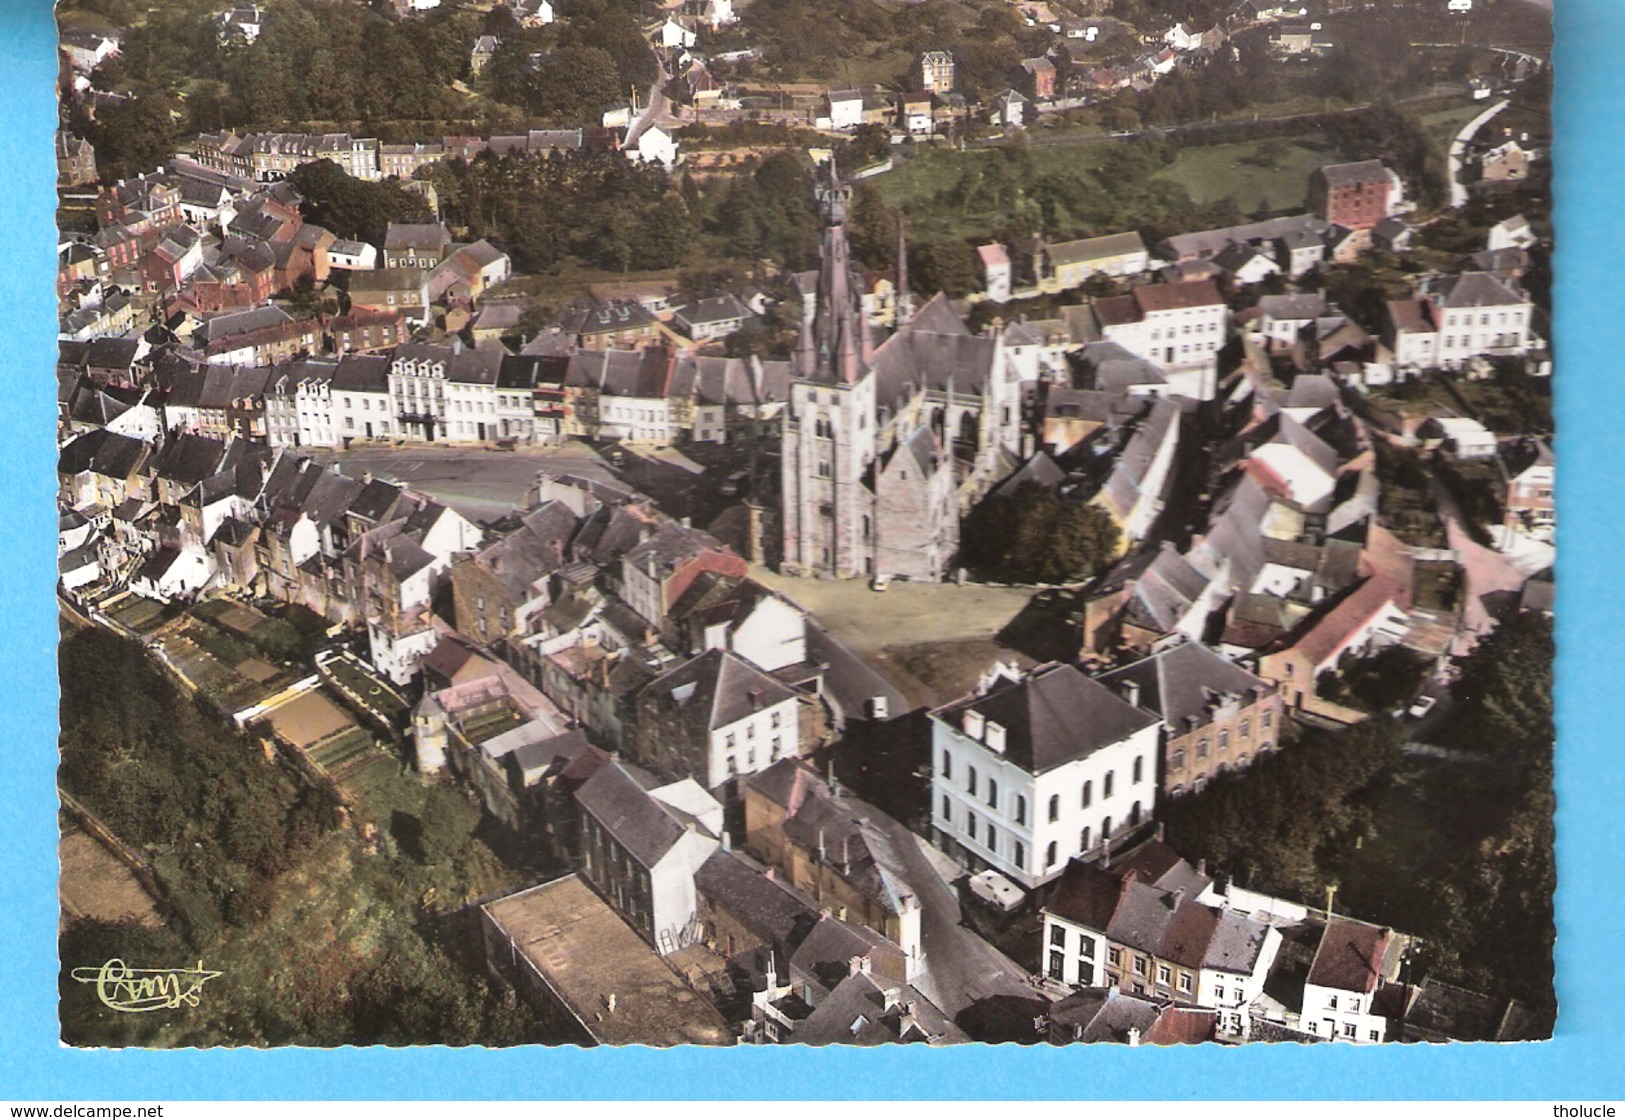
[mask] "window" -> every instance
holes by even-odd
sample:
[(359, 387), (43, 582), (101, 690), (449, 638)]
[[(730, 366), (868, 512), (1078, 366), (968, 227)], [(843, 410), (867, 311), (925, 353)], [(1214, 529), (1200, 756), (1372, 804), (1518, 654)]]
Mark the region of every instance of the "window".
[(1336, 1010), (1338, 1007), (1338, 997), (1334, 994), (1328, 996), (1327, 1005), (1329, 1009)]
[(943, 754), (942, 763), (942, 775), (945, 780), (951, 780), (952, 776), (952, 757), (950, 753), (945, 750)]
[(1121, 951), (1118, 947), (1113, 947), (1108, 950), (1108, 960), (1111, 965), (1115, 967), (1120, 966), (1121, 962)]
[(1196, 756), (1198, 760), (1204, 760), (1208, 757), (1209, 751), (1209, 741), (1205, 738), (1199, 741), (1196, 751)]
[(1091, 938), (1085, 935), (1080, 935), (1079, 940), (1079, 955), (1086, 960), (1092, 960), (1095, 952), (1095, 941)]
[(1216, 986), (1214, 990), (1214, 998), (1222, 1001), (1225, 997), (1225, 989), (1221, 986)]
[(774, 736), (771, 742), (771, 758), (776, 761), (781, 753), (782, 745), (782, 738), (778, 736)]
[(1170, 984), (1171, 980), (1171, 969), (1165, 965), (1158, 965), (1157, 970), (1157, 982), (1161, 985), (1166, 986)]
[(1054, 866), (1057, 861), (1058, 850), (1056, 842), (1052, 841), (1047, 845), (1046, 854), (1046, 860), (1045, 865), (1046, 869)]
[(1180, 972), (1178, 979), (1178, 987), (1181, 992), (1190, 993), (1192, 989), (1192, 977), (1190, 973), (1184, 972)]
[(1024, 795), (1018, 795), (1016, 799), (1015, 814), (1015, 820), (1018, 825), (1026, 825), (1026, 799)]
[(967, 811), (966, 818), (966, 833), (969, 838), (974, 840), (977, 832), (977, 819), (975, 813)]
[(1109, 799), (1113, 796), (1115, 773), (1112, 771), (1108, 771), (1103, 780), (1103, 798)]
[(1081, 801), (1081, 807), (1087, 808), (1091, 805), (1092, 799), (1092, 781), (1085, 781), (1082, 786)]
[(1013, 862), (1015, 867), (1020, 870), (1025, 870), (1025, 850), (1024, 843), (1020, 841), (1015, 841), (1013, 845)]
[(1175, 771), (1182, 770), (1185, 764), (1185, 753), (1183, 748), (1177, 748), (1172, 754), (1169, 765), (1170, 769)]
[(997, 853), (998, 849), (997, 844), (997, 833), (992, 821), (988, 821), (986, 832), (986, 846), (990, 852)]
[(951, 824), (953, 815), (952, 810), (952, 800), (946, 793), (942, 797), (942, 816), (945, 823)]
[(1132, 782), (1136, 784), (1143, 780), (1143, 757), (1136, 757), (1133, 763), (1132, 778)]
[(1085, 827), (1081, 830), (1079, 852), (1085, 853), (1091, 848), (1091, 828)]
[(781, 718), (782, 712), (775, 711), (771, 714), (770, 723), (771, 728), (778, 729), (781, 725)]
[(1148, 962), (1146, 958), (1137, 955), (1134, 959), (1133, 964), (1133, 970), (1136, 975), (1145, 976), (1148, 974)]
[(1260, 727), (1266, 730), (1272, 726), (1273, 714), (1272, 710), (1267, 710), (1260, 716)]
[(1380, 1042), (1380, 1032), (1376, 1029), (1372, 1029), (1368, 1031), (1368, 1037), (1370, 1042)]
[(1354, 1039), (1356, 1036), (1356, 1025), (1352, 1023), (1347, 1023), (1343, 1025), (1343, 1036), (1349, 1039)]
[(1050, 944), (1064, 949), (1067, 941), (1067, 930), (1063, 926), (1056, 925), (1051, 927)]
[(1064, 976), (1064, 954), (1057, 952), (1049, 954), (1049, 962), (1048, 975), (1051, 980), (1062, 981)]
[(998, 788), (996, 780), (990, 777), (988, 781), (988, 786), (986, 798), (988, 806), (998, 808)]
[(1102, 829), (1102, 837), (1103, 841), (1109, 840), (1112, 834), (1112, 818), (1108, 816), (1103, 820)]
[(978, 786), (976, 769), (972, 766), (967, 768), (967, 777), (966, 786), (967, 790), (972, 797), (976, 795)]
[(1220, 730), (1218, 738), (1218, 749), (1220, 754), (1227, 753), (1229, 745), (1230, 733), (1228, 729)]

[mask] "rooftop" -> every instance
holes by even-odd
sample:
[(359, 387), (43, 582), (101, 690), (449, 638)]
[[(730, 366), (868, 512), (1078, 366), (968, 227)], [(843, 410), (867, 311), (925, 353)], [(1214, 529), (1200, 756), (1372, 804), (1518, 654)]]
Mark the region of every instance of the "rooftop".
[(724, 1045), (734, 1040), (731, 1030), (716, 1010), (693, 990), (603, 901), (577, 876), (571, 875), (486, 904), (482, 910), (573, 1013), (596, 1041), (611, 1045), (637, 1044), (660, 1047), (689, 1044)]

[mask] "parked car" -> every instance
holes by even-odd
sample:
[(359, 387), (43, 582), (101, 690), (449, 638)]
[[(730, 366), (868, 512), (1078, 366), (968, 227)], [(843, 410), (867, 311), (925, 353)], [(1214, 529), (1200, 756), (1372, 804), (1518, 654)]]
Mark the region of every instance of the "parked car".
[(884, 592), (888, 590), (891, 581), (891, 577), (883, 574), (873, 576), (870, 585), (872, 590), (878, 592)]
[(1431, 712), (1437, 703), (1437, 696), (1424, 694), (1416, 699), (1406, 711), (1409, 716), (1416, 719), (1421, 719)]

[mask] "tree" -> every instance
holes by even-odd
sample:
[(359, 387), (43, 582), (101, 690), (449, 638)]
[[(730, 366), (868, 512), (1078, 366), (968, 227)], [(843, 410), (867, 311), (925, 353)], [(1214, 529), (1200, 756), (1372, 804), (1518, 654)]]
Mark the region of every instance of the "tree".
[(409, 193), (395, 181), (369, 182), (351, 177), (331, 160), (324, 159), (298, 166), (287, 181), (302, 198), (301, 210), (306, 219), (345, 239), (357, 239), (382, 246), (389, 222), (432, 221), (432, 216), (421, 196)]
[(173, 158), (178, 142), (174, 116), (175, 102), (165, 95), (149, 95), (111, 105), (100, 110), (89, 138), (96, 149), (98, 171), (103, 181), (109, 183), (154, 171)]
[(963, 564), (987, 578), (1018, 583), (1075, 583), (1092, 577), (1115, 557), (1121, 532), (1107, 514), (1096, 506), (1063, 499), (1054, 491), (1026, 481), (1011, 494), (994, 494), (975, 508), (967, 518), (962, 532)]
[(952, 298), (960, 298), (977, 289), (979, 282), (975, 250), (965, 241), (947, 241), (910, 249), (909, 270), (911, 286), (915, 292), (928, 296), (941, 292)]

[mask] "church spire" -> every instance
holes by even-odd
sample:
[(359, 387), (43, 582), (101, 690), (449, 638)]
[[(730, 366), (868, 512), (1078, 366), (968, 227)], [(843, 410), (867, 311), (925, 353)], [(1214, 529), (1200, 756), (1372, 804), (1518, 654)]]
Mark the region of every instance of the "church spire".
[(798, 352), (808, 355), (799, 372), (805, 378), (850, 384), (862, 378), (872, 357), (872, 344), (862, 310), (862, 290), (854, 269), (846, 228), (851, 189), (842, 182), (833, 157), (825, 162), (818, 194), (824, 218), (820, 271), (809, 346), (798, 346)]

